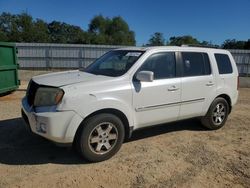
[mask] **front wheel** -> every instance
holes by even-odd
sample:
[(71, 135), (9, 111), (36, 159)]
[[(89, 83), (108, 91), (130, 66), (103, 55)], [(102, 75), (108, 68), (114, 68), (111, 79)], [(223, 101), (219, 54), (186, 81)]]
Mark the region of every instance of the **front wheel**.
[(219, 128), (223, 127), (227, 119), (229, 111), (229, 105), (225, 99), (220, 97), (217, 97), (212, 103), (207, 113), (202, 119), (202, 124), (206, 127), (213, 130), (219, 129)]
[(122, 121), (116, 116), (112, 114), (99, 114), (92, 117), (85, 122), (82, 129), (77, 141), (78, 149), (80, 153), (83, 157), (89, 161), (93, 162), (97, 162), (109, 159), (116, 153), (117, 153), (123, 143), (125, 131)]

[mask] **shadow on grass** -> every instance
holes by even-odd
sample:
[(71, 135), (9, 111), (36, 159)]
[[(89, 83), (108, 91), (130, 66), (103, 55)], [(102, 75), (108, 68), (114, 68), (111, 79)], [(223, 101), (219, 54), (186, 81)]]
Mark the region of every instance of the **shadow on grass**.
[[(51, 142), (46, 140), (39, 136), (34, 135), (27, 131), (25, 127), (24, 122), (21, 117), (12, 119), (0, 121), (0, 163), (4, 164), (15, 165), (34, 165), (51, 163), (58, 164), (84, 164), (88, 163), (81, 158), (72, 148), (65, 148), (57, 146)], [(204, 131), (205, 129), (200, 125), (199, 121), (195, 120), (187, 120), (187, 121), (165, 124), (157, 126), (147, 128), (135, 131), (131, 139), (127, 143), (142, 139), (172, 132), (177, 131), (189, 130), (194, 131)]]

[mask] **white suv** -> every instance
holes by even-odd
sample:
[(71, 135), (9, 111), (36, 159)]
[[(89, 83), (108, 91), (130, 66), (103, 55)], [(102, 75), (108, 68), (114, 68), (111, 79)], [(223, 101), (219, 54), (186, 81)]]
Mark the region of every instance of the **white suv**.
[(130, 137), (133, 130), (149, 126), (196, 117), (200, 118), (203, 125), (210, 129), (218, 129), (224, 125), (230, 112), (238, 97), (238, 71), (234, 60), (229, 51), (218, 49), (190, 47), (148, 47), (144, 48), (135, 47), (113, 50), (102, 56), (84, 70), (79, 70), (56, 73), (33, 77), (29, 84), (26, 95), (22, 101), (22, 115), (31, 131), (48, 139), (60, 144), (74, 143), (83, 157), (90, 161), (101, 161), (112, 157), (120, 148), (124, 140)]

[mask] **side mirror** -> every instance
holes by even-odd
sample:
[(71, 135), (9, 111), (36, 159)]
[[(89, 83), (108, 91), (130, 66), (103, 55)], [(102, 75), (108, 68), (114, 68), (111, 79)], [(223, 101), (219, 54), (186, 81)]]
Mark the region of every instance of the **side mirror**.
[(138, 80), (144, 82), (152, 82), (154, 78), (154, 73), (151, 71), (141, 71), (137, 73), (136, 78)]

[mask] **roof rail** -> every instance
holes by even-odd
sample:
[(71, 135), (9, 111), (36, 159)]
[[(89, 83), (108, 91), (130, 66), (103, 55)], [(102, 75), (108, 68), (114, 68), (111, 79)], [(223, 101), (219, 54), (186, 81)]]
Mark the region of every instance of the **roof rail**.
[(211, 45), (213, 44), (209, 45), (195, 44), (182, 44), (181, 47), (196, 47), (209, 48), (216, 48), (216, 49), (220, 48), (219, 45)]

